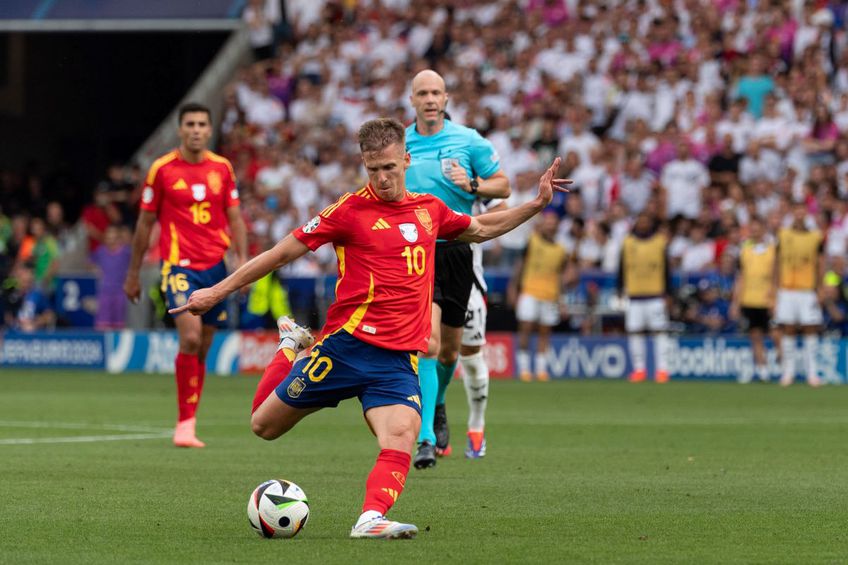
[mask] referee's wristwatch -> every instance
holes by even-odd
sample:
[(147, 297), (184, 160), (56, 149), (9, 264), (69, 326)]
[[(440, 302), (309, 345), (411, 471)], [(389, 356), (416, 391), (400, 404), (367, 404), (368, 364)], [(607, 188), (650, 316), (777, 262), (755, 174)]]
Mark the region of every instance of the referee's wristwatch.
[(472, 178), (470, 182), (470, 193), (472, 194), (476, 194), (478, 190), (479, 186), (479, 183), (476, 178)]

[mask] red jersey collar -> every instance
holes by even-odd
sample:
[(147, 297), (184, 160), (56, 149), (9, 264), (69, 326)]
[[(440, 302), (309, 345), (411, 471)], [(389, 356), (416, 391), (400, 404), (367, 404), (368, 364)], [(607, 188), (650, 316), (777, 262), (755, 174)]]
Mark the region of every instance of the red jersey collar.
[[(373, 188), (370, 182), (362, 189), (361, 188), (360, 192), (364, 192), (369, 196), (377, 200), (382, 201), (382, 200)], [(411, 194), (409, 190), (405, 189), (404, 191), (404, 195), (403, 199), (399, 203), (409, 198)]]
[(174, 149), (175, 156), (181, 161), (189, 165), (198, 165), (203, 163), (209, 160), (210, 150), (207, 149), (203, 151), (202, 160), (197, 163), (190, 162), (185, 159), (180, 147)]

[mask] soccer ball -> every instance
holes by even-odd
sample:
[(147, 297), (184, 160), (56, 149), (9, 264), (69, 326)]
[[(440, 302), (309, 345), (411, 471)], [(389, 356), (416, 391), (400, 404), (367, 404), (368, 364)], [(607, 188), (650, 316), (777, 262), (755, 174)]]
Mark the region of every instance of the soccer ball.
[(251, 494), (248, 502), (247, 513), (251, 527), (260, 535), (266, 538), (293, 538), (305, 525), (309, 515), (309, 507), (305, 492), (298, 486), (290, 481), (282, 480), (269, 480), (259, 485)]

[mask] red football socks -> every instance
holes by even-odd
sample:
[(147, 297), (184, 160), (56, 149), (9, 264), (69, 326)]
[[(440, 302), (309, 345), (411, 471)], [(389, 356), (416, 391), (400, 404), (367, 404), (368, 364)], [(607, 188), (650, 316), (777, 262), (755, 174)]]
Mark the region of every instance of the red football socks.
[(206, 365), (205, 360), (198, 359), (198, 388), (197, 392), (198, 396), (198, 405), (202, 393), (205, 381), (206, 369)]
[(253, 402), (251, 414), (256, 410), (289, 374), (292, 367), (294, 358), (293, 351), (289, 349), (282, 349), (277, 352), (274, 358), (266, 368), (260, 381), (257, 387)]
[(410, 454), (398, 450), (382, 449), (366, 482), (366, 493), (363, 505), (363, 512), (370, 511), (376, 511), (383, 515), (390, 509), (402, 492), (409, 469), (411, 460)]
[(201, 370), (200, 362), (198, 356), (178, 352), (175, 362), (178, 408), (178, 422), (195, 417), (200, 398), (205, 370)]

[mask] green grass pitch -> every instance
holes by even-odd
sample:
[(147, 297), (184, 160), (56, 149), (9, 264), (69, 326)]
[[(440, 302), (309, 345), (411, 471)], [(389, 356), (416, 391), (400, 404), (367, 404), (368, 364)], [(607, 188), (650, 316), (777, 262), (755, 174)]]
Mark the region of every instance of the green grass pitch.
[[(209, 446), (202, 450), (177, 450), (166, 436), (176, 411), (171, 377), (160, 376), (20, 371), (0, 371), (0, 563), (464, 563), (796, 563), (848, 563), (848, 387), (811, 388), (707, 383), (629, 384), (624, 382), (578, 381), (543, 383), (493, 382), (488, 430), (489, 454), (483, 461), (466, 461), (462, 456), (466, 411), (463, 388), (456, 382), (449, 391), (448, 412), (452, 424), (454, 455), (428, 471), (411, 470), (406, 489), (390, 516), (416, 523), (422, 531), (413, 541), (349, 540), (347, 536), (361, 504), (365, 477), (378, 451), (354, 400), (309, 417), (289, 435), (270, 443), (251, 436), (247, 422), (255, 378), (209, 378), (201, 409), (199, 435)], [(267, 478), (285, 478), (300, 484), (309, 496), (312, 513), (306, 529), (294, 540), (264, 540), (249, 528), (245, 510), (248, 494)]]

